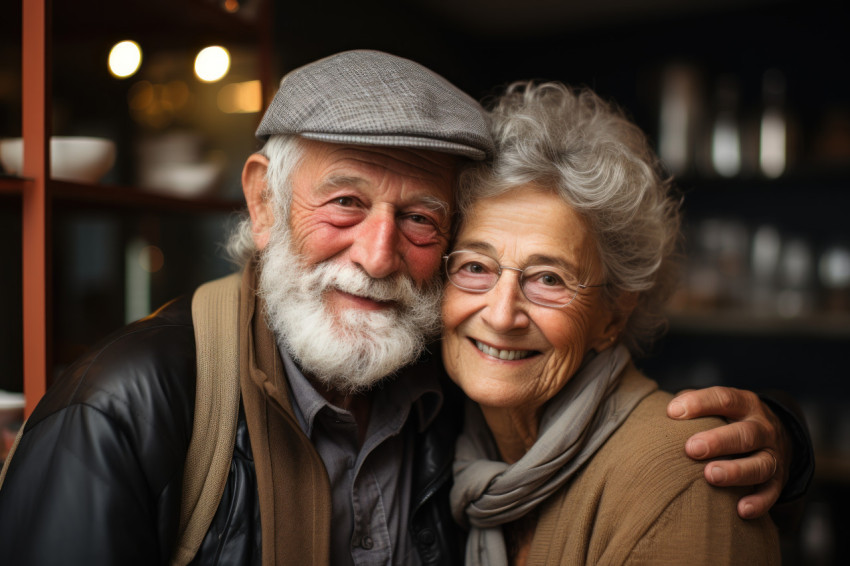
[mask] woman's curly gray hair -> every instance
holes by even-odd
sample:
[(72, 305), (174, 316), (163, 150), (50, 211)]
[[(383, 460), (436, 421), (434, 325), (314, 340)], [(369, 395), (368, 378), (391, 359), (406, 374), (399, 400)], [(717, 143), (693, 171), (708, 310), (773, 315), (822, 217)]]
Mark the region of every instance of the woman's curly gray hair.
[(504, 94), (497, 98), (492, 113), (492, 128), (496, 144), (496, 157), (492, 163), (470, 168), (461, 174), (457, 203), (462, 218), (477, 200), (502, 194), (523, 185), (532, 184), (551, 189), (584, 218), (593, 234), (603, 266), (605, 283), (604, 296), (612, 307), (621, 292), (638, 292), (638, 302), (628, 321), (621, 339), (634, 355), (640, 355), (665, 326), (663, 308), (675, 287), (677, 277), (676, 256), (680, 239), (679, 200), (675, 197), (671, 180), (663, 175), (659, 161), (641, 130), (627, 119), (621, 110), (605, 101), (588, 89), (573, 89), (561, 83), (518, 82), (509, 86)]
[[(265, 198), (270, 199), (274, 206), (274, 210), (281, 212), (275, 215), (275, 223), (287, 222), (292, 195), (291, 178), (303, 155), (303, 147), (296, 135), (276, 135), (270, 137), (258, 153), (266, 157), (270, 161), (265, 176), (267, 186)], [(257, 251), (253, 240), (251, 220), (246, 211), (232, 231), (225, 246), (227, 257), (239, 266), (243, 266), (254, 257)]]

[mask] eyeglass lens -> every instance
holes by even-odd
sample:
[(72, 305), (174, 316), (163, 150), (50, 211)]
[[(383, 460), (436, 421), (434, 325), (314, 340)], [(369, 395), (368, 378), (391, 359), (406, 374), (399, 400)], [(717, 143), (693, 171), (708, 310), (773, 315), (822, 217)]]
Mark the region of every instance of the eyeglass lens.
[[(579, 285), (575, 278), (566, 271), (555, 266), (527, 266), (522, 272), (520, 278), (520, 284), (523, 294), (532, 302), (546, 306), (564, 306), (570, 303), (576, 295)], [(516, 269), (501, 267), (494, 258), (476, 252), (460, 251), (449, 255), (446, 264), (447, 275), (453, 284), (465, 290), (483, 292), (490, 290), (495, 286), (503, 269)]]

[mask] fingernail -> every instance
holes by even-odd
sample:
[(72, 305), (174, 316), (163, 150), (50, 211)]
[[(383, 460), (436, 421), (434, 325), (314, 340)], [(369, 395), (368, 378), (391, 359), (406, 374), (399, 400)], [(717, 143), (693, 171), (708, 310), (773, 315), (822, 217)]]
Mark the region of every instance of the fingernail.
[(684, 405), (679, 402), (674, 400), (670, 403), (668, 411), (669, 415), (674, 418), (679, 418), (684, 417), (686, 413), (686, 409)]
[(721, 483), (726, 481), (727, 475), (724, 469), (720, 467), (711, 467), (710, 474), (713, 482), (717, 483)]
[(748, 504), (743, 504), (741, 511), (741, 516), (744, 518), (751, 518), (754, 512), (754, 506), (751, 504), (746, 503)]
[(697, 438), (696, 440), (689, 441), (689, 446), (688, 446), (691, 457), (696, 458), (702, 458), (707, 456), (709, 452), (709, 448), (706, 442)]

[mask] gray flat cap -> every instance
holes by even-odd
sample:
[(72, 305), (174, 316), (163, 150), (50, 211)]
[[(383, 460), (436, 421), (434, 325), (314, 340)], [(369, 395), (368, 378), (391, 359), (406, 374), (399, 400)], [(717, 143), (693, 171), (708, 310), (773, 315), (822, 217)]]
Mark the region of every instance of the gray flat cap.
[(378, 51), (357, 50), (344, 52), (313, 62), (290, 72), (283, 79), (256, 132), (257, 137), (263, 141), (276, 134), (297, 134), (306, 138), (335, 143), (424, 149), (464, 156), (480, 161), (492, 155), (494, 149), (486, 113), (476, 101), (436, 73), (413, 61)]

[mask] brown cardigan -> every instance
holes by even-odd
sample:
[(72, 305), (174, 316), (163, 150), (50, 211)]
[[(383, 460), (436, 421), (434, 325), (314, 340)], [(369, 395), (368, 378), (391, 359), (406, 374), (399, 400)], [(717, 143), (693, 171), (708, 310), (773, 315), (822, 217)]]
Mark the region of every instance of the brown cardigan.
[[(711, 487), (703, 477), (704, 464), (690, 460), (684, 453), (685, 441), (694, 433), (714, 427), (720, 422), (714, 419), (674, 421), (666, 417), (666, 406), (672, 395), (658, 390), (641, 402), (623, 424), (576, 477), (542, 506), (527, 564), (555, 565), (664, 564), (747, 565), (780, 564), (779, 541), (775, 526), (769, 517), (747, 521), (740, 519), (736, 511), (737, 500), (745, 493), (739, 489)], [(631, 367), (624, 380), (639, 374)]]
[(262, 314), (262, 300), (256, 296), (256, 275), (253, 269), (246, 269), (242, 284), (239, 319), (241, 391), (257, 477), (260, 514), (263, 566), (290, 564), (322, 566), (329, 563), (330, 536), (332, 509), (329, 479), (321, 458), (298, 424), (286, 384), (283, 366), (274, 336)]

